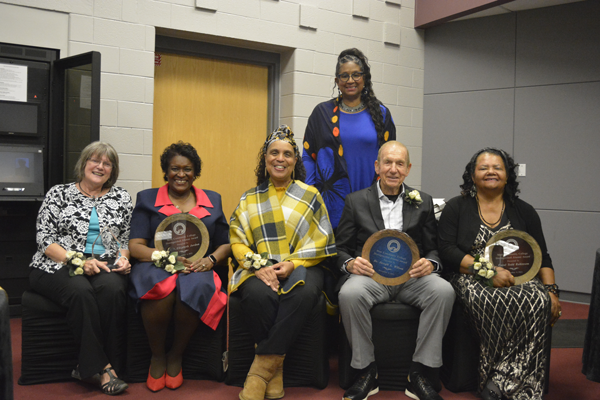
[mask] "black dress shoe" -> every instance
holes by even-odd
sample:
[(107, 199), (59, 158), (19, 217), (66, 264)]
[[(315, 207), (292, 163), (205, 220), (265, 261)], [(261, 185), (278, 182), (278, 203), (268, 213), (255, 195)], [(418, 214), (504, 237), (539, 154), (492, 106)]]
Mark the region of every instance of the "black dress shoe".
[(363, 400), (374, 394), (378, 393), (379, 389), (378, 385), (376, 364), (373, 362), (366, 368), (362, 370), (355, 382), (344, 394), (343, 400)]
[(405, 395), (415, 400), (444, 400), (434, 389), (425, 377), (418, 372), (410, 372), (408, 379), (408, 383), (407, 387), (405, 391)]

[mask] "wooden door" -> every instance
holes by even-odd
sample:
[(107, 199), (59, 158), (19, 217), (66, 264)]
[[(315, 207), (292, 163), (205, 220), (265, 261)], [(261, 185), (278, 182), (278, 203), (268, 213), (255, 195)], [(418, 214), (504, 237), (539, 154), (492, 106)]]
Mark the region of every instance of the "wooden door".
[(256, 185), (254, 171), (257, 164), (257, 154), (266, 137), (268, 116), (268, 67), (183, 55), (161, 53), (161, 65), (155, 67), (152, 186), (157, 187), (164, 185), (163, 173), (160, 167), (160, 156), (165, 148), (172, 143), (180, 140), (191, 143), (196, 149), (202, 160), (201, 175), (194, 184), (199, 188), (213, 190), (221, 194), (225, 216), (228, 220), (238, 203), (243, 192)]

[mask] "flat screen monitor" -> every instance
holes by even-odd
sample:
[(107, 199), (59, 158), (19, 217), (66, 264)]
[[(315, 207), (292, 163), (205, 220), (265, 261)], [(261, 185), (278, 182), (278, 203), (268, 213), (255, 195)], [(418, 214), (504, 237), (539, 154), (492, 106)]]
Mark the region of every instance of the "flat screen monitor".
[(0, 135), (21, 136), (38, 136), (38, 104), (20, 102), (0, 101)]
[(21, 199), (25, 200), (35, 198), (40, 198), (44, 196), (44, 177), (43, 158), (44, 150), (42, 146), (32, 145), (18, 145), (14, 144), (8, 145), (0, 144), (0, 196), (3, 200), (12, 199)]

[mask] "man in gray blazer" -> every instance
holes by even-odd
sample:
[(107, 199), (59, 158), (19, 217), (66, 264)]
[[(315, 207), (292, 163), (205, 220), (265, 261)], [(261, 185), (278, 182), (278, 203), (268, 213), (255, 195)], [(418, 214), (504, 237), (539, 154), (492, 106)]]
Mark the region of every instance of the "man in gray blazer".
[[(409, 151), (402, 143), (392, 141), (386, 143), (380, 148), (375, 168), (381, 179), (370, 187), (348, 195), (336, 235), (339, 268), (345, 273), (339, 295), (339, 305), (343, 323), (352, 351), (351, 366), (360, 371), (355, 382), (344, 394), (344, 400), (362, 400), (378, 392), (377, 369), (375, 362), (370, 309), (376, 304), (392, 300), (398, 300), (421, 309), (416, 349), (413, 355), (405, 394), (415, 400), (442, 400), (438, 393), (441, 387), (438, 379), (427, 379), (436, 376), (442, 362), (442, 339), (450, 317), (455, 296), (452, 286), (438, 275), (442, 268), (437, 249), (437, 226), (431, 197), (421, 191), (417, 197), (412, 188), (403, 183), (411, 168)], [(403, 285), (389, 286), (378, 283), (370, 277), (375, 273), (372, 264), (361, 256), (364, 243), (374, 233), (384, 229), (398, 229), (408, 234), (417, 244), (421, 258), (415, 263), (409, 273), (411, 278)], [(415, 199), (408, 196), (411, 191)]]

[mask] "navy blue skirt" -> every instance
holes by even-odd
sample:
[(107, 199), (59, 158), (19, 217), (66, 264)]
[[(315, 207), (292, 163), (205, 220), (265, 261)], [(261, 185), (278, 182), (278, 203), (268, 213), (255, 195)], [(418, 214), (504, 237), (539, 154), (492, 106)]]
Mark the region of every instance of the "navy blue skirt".
[(156, 266), (151, 262), (140, 262), (133, 265), (130, 277), (130, 286), (129, 295), (136, 300), (161, 300), (177, 289), (180, 300), (198, 313), (202, 322), (214, 330), (216, 329), (224, 312), (227, 302), (226, 288), (222, 286), (221, 280), (215, 271), (195, 272), (187, 274), (183, 273), (172, 274)]

